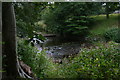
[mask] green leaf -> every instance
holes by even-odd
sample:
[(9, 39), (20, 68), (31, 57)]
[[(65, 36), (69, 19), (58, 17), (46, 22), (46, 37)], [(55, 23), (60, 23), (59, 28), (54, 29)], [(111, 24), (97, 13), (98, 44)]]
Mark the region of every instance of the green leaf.
[(79, 26), (76, 24), (70, 24), (66, 26), (70, 27), (74, 26), (72, 27)]
[(24, 42), (25, 45), (28, 45), (29, 43), (28, 39), (27, 41), (26, 39)]
[(75, 28), (80, 30), (89, 28), (87, 27), (75, 27)]
[(47, 39), (43, 36), (44, 35), (39, 34), (38, 36), (38, 40), (39, 39), (43, 41)]

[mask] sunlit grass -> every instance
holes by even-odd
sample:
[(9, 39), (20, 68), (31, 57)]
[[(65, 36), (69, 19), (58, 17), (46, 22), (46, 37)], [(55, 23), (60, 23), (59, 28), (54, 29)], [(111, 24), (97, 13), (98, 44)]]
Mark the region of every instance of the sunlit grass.
[(92, 27), (91, 32), (90, 30), (91, 33), (96, 35), (101, 34), (102, 34), (107, 30), (110, 28), (111, 28), (115, 27), (113, 28), (118, 27), (118, 14), (110, 14), (110, 18), (108, 19), (106, 19), (106, 15), (101, 15), (93, 16), (91, 17), (95, 18), (96, 22), (95, 23)]

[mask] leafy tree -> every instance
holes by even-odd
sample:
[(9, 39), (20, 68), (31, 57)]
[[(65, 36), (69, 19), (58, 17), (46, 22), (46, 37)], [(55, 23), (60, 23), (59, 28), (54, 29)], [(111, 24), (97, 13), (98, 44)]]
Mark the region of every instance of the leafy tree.
[(92, 20), (92, 19), (86, 16), (72, 16), (74, 17), (70, 17), (66, 22), (67, 23), (66, 28), (64, 31), (66, 33), (73, 35), (77, 35), (80, 36), (78, 35), (85, 36), (87, 33), (88, 35), (88, 27), (90, 24)]
[[(72, 20), (70, 24), (72, 24), (72, 23), (76, 25), (83, 26), (81, 22), (83, 21), (87, 21), (87, 19), (89, 23), (89, 21), (88, 16), (90, 15), (97, 14), (99, 13), (99, 9), (102, 7), (98, 5), (101, 5), (101, 3), (83, 3), (85, 2), (81, 3), (74, 3), (70, 2), (72, 3), (57, 3), (53, 4), (53, 8), (52, 9), (50, 8), (46, 8), (43, 13), (45, 14), (42, 15), (42, 19), (45, 20), (46, 24), (47, 24), (47, 28), (49, 31), (50, 32), (58, 33), (63, 35), (67, 32), (65, 32), (66, 29), (70, 30), (69, 28), (71, 28), (66, 26), (68, 26), (68, 21), (67, 23), (65, 22), (70, 20), (69, 19), (73, 18), (74, 16), (73, 23)], [(73, 28), (73, 27), (70, 29), (75, 32), (77, 33), (78, 30), (79, 32), (80, 29), (80, 28), (76, 31), (76, 30), (74, 31)], [(84, 24), (87, 24), (83, 22), (85, 27), (87, 26), (88, 28), (88, 24), (86, 25)], [(76, 20), (77, 19), (78, 20), (82, 20), (76, 23)], [(87, 18), (85, 19), (86, 18), (81, 18), (83, 16)], [(75, 19), (75, 17), (79, 17), (78, 18)], [(77, 27), (79, 27), (77, 26), (75, 27), (74, 28), (75, 29)], [(79, 33), (78, 31), (78, 35)]]
[(34, 33), (32, 32), (37, 30), (36, 27), (35, 22), (38, 22), (40, 19), (40, 13), (46, 6), (45, 7), (46, 3), (16, 3), (14, 4), (15, 8), (17, 23), (17, 27), (18, 31), (17, 29), (18, 35), (19, 36), (26, 37), (27, 36), (31, 38), (32, 36), (33, 38)]
[(106, 3), (105, 8), (106, 16), (107, 20), (109, 18), (109, 14), (116, 10), (118, 10), (120, 7), (118, 2), (106, 2), (105, 5)]

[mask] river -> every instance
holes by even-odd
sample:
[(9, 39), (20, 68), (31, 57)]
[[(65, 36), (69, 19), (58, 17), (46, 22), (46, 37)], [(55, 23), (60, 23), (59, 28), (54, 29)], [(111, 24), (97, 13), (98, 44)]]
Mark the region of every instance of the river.
[(46, 50), (47, 56), (53, 58), (53, 61), (56, 62), (61, 62), (63, 58), (67, 58), (77, 54), (79, 53), (81, 45), (81, 44), (85, 41), (81, 39), (83, 38), (77, 37), (66, 37), (68, 38), (60, 37), (46, 37), (47, 39), (45, 42), (39, 45), (37, 45), (37, 47), (39, 50), (40, 52), (42, 50), (40, 46), (41, 46)]

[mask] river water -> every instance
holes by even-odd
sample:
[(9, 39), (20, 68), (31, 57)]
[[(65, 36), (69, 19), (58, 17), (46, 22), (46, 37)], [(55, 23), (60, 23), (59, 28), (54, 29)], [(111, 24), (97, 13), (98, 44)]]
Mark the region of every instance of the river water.
[(62, 59), (66, 57), (66, 58), (70, 57), (79, 53), (81, 45), (81, 44), (85, 41), (81, 39), (83, 38), (77, 37), (68, 37), (66, 38), (62, 37), (46, 37), (47, 39), (44, 43), (39, 45), (39, 46), (37, 46), (40, 52), (42, 50), (40, 46), (42, 46), (46, 51), (48, 57), (49, 57), (53, 58), (54, 62), (61, 62)]

